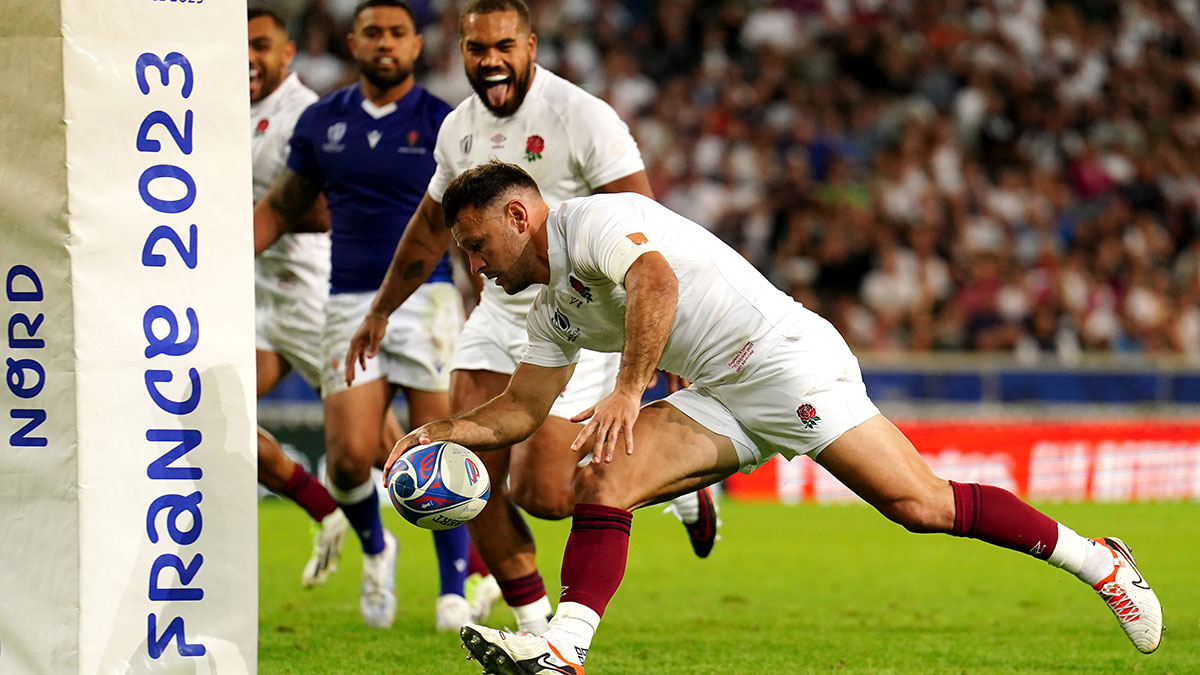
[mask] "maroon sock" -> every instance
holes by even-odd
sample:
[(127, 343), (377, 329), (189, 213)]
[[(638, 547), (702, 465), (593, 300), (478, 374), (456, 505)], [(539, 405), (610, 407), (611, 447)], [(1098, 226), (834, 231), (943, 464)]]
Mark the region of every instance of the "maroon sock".
[(486, 565), (480, 556), (473, 542), (469, 542), (468, 552), (467, 575), (478, 574), (482, 576), (488, 576), (490, 573)]
[(293, 500), (308, 512), (309, 516), (319, 523), (339, 507), (324, 487), (300, 465), (296, 464), (292, 475), (282, 490), (283, 495)]
[(510, 607), (517, 607), (527, 605), (540, 599), (546, 595), (543, 579), (538, 572), (535, 571), (527, 575), (513, 580), (497, 580), (503, 597)]
[(574, 507), (572, 529), (565, 549), (561, 577), (563, 591), (559, 602), (574, 602), (583, 604), (602, 616), (608, 603), (621, 583), (626, 565), (632, 517), (632, 512), (603, 505), (579, 503)]
[(1031, 555), (1044, 560), (1048, 558), (1056, 546), (1058, 537), (1058, 525), (1055, 521), (1038, 511), (1008, 491), (997, 487), (972, 483), (959, 483), (950, 481), (954, 493), (955, 511), (954, 525), (950, 533), (955, 536), (975, 538), (999, 546)]

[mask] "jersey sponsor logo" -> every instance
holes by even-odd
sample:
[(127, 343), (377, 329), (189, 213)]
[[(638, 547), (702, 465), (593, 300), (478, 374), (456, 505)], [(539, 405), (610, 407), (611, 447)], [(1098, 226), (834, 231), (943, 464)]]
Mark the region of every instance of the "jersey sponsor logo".
[(372, 150), (375, 148), (382, 136), (382, 132), (376, 130), (372, 130), (367, 133), (367, 138), (369, 146)]
[(398, 152), (404, 154), (426, 154), (427, 150), (425, 147), (415, 145), (419, 139), (419, 133), (414, 129), (409, 131), (406, 137), (408, 146), (398, 146)]
[(257, 124), (254, 131), (254, 136), (257, 137), (263, 135), (269, 127), (269, 118), (262, 118)]
[(591, 303), (594, 299), (594, 298), (589, 287), (585, 285), (579, 280), (572, 275), (569, 275), (569, 282), (573, 290), (583, 298), (587, 303)]
[(327, 130), (327, 141), (321, 148), (326, 152), (342, 152), (346, 147), (342, 144), (348, 125), (344, 122), (338, 122), (329, 126)]
[(817, 413), (815, 407), (808, 403), (803, 403), (797, 409), (797, 415), (805, 429), (814, 429), (821, 420)]
[(492, 149), (499, 149), (503, 148), (505, 143), (507, 139), (503, 134), (497, 133), (490, 138), (492, 145)]
[(541, 158), (545, 146), (544, 139), (539, 135), (534, 134), (528, 137), (526, 141), (525, 159), (531, 162)]
[(460, 149), (463, 155), (469, 155), (472, 147), (473, 141), (473, 136), (469, 134), (463, 137), (460, 141)]
[(641, 232), (629, 233), (626, 237), (627, 238), (636, 245), (646, 244), (648, 241), (647, 237)]

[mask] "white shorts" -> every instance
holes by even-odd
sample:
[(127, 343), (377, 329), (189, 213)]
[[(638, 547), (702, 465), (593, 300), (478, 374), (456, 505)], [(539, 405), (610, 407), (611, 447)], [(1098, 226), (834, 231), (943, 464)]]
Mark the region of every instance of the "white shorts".
[[(524, 319), (485, 303), (476, 308), (466, 322), (452, 360), (452, 370), (480, 370), (512, 375), (526, 349), (528, 337)], [(561, 392), (551, 408), (549, 415), (568, 419), (598, 402), (614, 390), (621, 355), (582, 350), (575, 370), (565, 389)]]
[(277, 353), (314, 389), (320, 389), (322, 359), (320, 350), (325, 314), (325, 302), (328, 294), (327, 283), (315, 288), (302, 285), (294, 287), (285, 293), (256, 285), (256, 350)]
[(857, 360), (835, 328), (824, 319), (816, 317), (815, 321), (807, 322), (801, 334), (783, 339), (754, 370), (741, 379), (708, 387), (694, 384), (667, 397), (666, 401), (711, 431), (729, 437), (733, 442), (740, 460), (740, 472), (749, 473), (778, 453), (790, 459), (801, 453), (814, 457), (845, 432), (880, 413), (867, 395)]
[[(449, 389), (449, 362), (463, 324), (463, 312), (461, 296), (452, 282), (425, 283), (405, 301), (389, 318), (385, 336), (375, 357), (367, 360), (365, 368), (356, 365), (355, 385), (386, 377), (388, 382), (412, 389), (441, 392)], [(332, 294), (327, 303), (322, 345), (323, 363), (321, 392), (323, 397), (345, 390), (343, 362), (351, 339), (369, 310), (375, 293)]]

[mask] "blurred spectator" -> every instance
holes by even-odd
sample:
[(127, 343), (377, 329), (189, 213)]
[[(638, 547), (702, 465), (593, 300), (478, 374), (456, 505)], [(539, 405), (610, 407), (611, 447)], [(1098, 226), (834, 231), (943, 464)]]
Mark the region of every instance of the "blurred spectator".
[[(1067, 0), (605, 0), (533, 1), (539, 35), (539, 60), (610, 101), (638, 137), (655, 193), (668, 205), (720, 235), (794, 296), (830, 317), (855, 348), (882, 350), (977, 350), (1015, 354), (1026, 361), (1073, 361), (1086, 352), (1175, 353), (1200, 362), (1200, 173), (1193, 158), (1200, 155), (1200, 6), (1193, 0), (1132, 0), (1120, 3)], [(346, 76), (338, 61), (348, 0), (277, 0), (302, 48), (295, 67), (313, 88), (329, 89)], [(419, 77), (448, 101), (468, 95), (458, 58), (456, 0), (426, 0), (413, 6), (429, 24)]]

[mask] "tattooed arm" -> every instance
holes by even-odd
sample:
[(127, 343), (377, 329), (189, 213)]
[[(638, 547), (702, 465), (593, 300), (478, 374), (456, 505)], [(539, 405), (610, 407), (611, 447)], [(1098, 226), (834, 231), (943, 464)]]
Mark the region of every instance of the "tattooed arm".
[(327, 227), (328, 220), (325, 208), (319, 204), (320, 186), (315, 182), (289, 169), (284, 169), (265, 197), (256, 204), (254, 210), (254, 238), (256, 255), (269, 247), (285, 233), (299, 225), (308, 230), (320, 229), (322, 223)]

